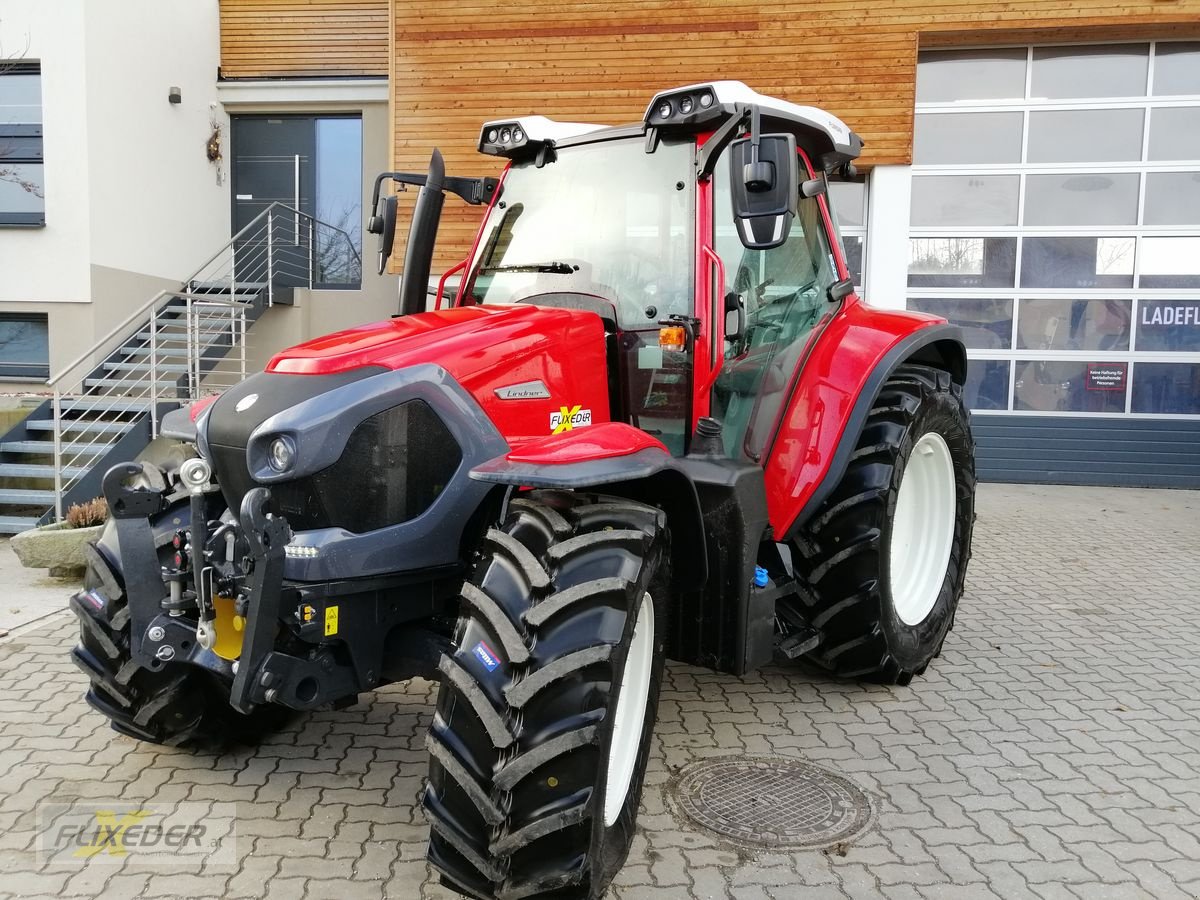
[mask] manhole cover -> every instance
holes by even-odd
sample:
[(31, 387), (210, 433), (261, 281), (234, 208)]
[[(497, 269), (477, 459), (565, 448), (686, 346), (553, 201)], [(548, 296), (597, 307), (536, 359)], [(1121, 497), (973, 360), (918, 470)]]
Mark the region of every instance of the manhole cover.
[(766, 757), (739, 757), (705, 760), (684, 768), (677, 785), (677, 796), (682, 810), (697, 824), (721, 836), (755, 846), (813, 848), (831, 845), (855, 836), (867, 826), (871, 812), (867, 796), (848, 779), (801, 760)]

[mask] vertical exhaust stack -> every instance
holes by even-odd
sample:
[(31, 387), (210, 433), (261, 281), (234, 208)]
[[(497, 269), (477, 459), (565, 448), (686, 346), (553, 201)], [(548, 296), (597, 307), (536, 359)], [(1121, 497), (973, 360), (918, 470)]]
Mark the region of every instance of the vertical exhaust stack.
[(427, 289), (435, 243), (444, 201), (445, 166), (441, 152), (435, 148), (432, 154), (426, 182), (419, 190), (407, 243), (401, 283), (398, 315), (402, 316), (426, 310)]

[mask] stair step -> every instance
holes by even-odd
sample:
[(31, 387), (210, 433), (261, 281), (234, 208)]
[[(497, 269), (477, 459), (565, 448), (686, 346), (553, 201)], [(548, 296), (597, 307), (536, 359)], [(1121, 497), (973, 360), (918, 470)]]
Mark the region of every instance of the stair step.
[[(150, 372), (150, 362), (134, 362), (124, 361), (122, 362), (104, 363), (102, 368), (106, 371), (125, 371)], [(170, 364), (160, 362), (157, 367), (158, 372), (162, 374), (175, 373), (184, 373), (188, 371), (188, 365)]]
[[(54, 479), (54, 466), (49, 464), (4, 463), (0, 463), (0, 477), (43, 478)], [(63, 469), (63, 478), (72, 479), (80, 477), (87, 473), (88, 467), (68, 466)]]
[[(9, 442), (0, 442), (0, 452), (19, 454), (30, 454), (53, 455), (54, 451), (54, 443), (50, 441), (11, 441)], [(97, 455), (106, 451), (112, 445), (95, 443), (89, 444), (76, 444), (64, 443), (64, 453), (68, 453), (72, 456), (84, 454), (89, 455)]]
[(17, 534), (36, 527), (38, 519), (34, 517), (26, 517), (0, 516), (0, 534)]
[[(61, 406), (64, 411), (81, 412), (148, 412), (149, 406), (149, 398), (123, 398), (100, 395), (91, 395), (62, 400)], [(163, 402), (168, 398), (160, 398)]]
[[(132, 426), (133, 422), (111, 422), (99, 420), (63, 419), (63, 431), (68, 432), (79, 431), (93, 433), (124, 433)], [(28, 431), (36, 431), (53, 433), (54, 429), (53, 419), (43, 419), (45, 420), (26, 421), (25, 426)]]
[(53, 505), (55, 495), (52, 489), (43, 490), (35, 489), (6, 489), (0, 488), (0, 504), (17, 505)]
[[(123, 389), (132, 389), (137, 388), (147, 391), (147, 398), (143, 403), (148, 403), (148, 391), (150, 384), (150, 378), (138, 379), (111, 379), (106, 377), (84, 379), (84, 388)], [(166, 390), (168, 386), (178, 379), (167, 377), (160, 377), (159, 382), (160, 392)], [(168, 376), (172, 373), (164, 373)]]

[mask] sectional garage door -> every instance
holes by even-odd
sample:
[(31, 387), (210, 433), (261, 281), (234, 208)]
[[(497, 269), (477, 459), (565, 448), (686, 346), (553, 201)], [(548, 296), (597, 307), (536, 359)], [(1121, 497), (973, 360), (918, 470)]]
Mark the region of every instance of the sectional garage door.
[(969, 391), (980, 442), (980, 469), (985, 478), (1009, 480), (1200, 487), (1200, 42), (1153, 42), (1122, 44), (1018, 47), (921, 53), (918, 71), (908, 288), (908, 307), (940, 313), (965, 328), (973, 361)]

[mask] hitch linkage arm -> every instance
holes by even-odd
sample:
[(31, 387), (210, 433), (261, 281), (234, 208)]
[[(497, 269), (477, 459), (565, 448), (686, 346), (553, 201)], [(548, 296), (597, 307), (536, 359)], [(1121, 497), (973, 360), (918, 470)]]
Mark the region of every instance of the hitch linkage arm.
[(272, 495), (267, 488), (259, 487), (248, 491), (242, 502), (239, 516), (243, 534), (249, 544), (251, 565), (247, 585), (247, 621), (241, 656), (231, 690), (230, 703), (237, 710), (247, 713), (257, 704), (265, 701), (271, 675), (265, 671), (259, 677), (259, 671), (273, 647), (278, 629), (285, 548), (293, 536), (286, 520), (265, 512)]

